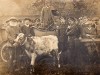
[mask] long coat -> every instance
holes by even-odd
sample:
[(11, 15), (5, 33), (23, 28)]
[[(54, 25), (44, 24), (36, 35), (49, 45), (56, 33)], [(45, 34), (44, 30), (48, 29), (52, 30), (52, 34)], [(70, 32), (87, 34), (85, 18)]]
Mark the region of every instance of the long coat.
[[(98, 48), (97, 43), (91, 42), (86, 41), (88, 42), (84, 43), (84, 48), (85, 46), (87, 50), (89, 55), (89, 63), (93, 64), (98, 62), (98, 57), (97, 50)], [(83, 38), (87, 39), (88, 38), (89, 39), (98, 37), (97, 36), (97, 31), (95, 27), (83, 27), (82, 31), (83, 29), (82, 34), (83, 32), (82, 37)], [(88, 37), (88, 35), (89, 35), (89, 36)]]
[(58, 35), (58, 40), (59, 42), (58, 43), (59, 51), (65, 51), (67, 48), (67, 37), (65, 32), (66, 30), (66, 26), (65, 25), (61, 25), (59, 29), (58, 28), (58, 33), (57, 37)]
[(79, 39), (81, 31), (80, 30), (80, 26), (78, 25), (74, 25), (73, 27), (66, 32), (68, 37), (68, 48), (67, 52), (68, 54), (67, 59), (67, 63), (73, 65), (73, 66), (77, 66), (81, 65), (85, 63), (85, 58), (86, 60), (85, 55), (86, 57), (86, 52), (81, 49), (82, 48), (81, 43)]
[(16, 36), (16, 34), (19, 34), (20, 32), (20, 28), (17, 26), (8, 26), (6, 29), (8, 36), (9, 41), (10, 40), (14, 40)]
[(51, 25), (55, 22), (53, 22), (53, 17), (52, 10), (54, 10), (54, 8), (52, 6), (48, 7), (46, 6), (42, 8), (41, 15), (40, 20), (41, 18), (41, 23), (43, 23), (43, 27), (45, 27), (49, 25)]

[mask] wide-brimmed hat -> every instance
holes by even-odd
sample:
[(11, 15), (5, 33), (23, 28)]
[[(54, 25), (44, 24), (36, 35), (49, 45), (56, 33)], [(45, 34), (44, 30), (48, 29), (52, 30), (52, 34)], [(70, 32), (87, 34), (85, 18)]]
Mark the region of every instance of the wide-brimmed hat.
[[(13, 17), (9, 18), (6, 22), (7, 23), (14, 22), (18, 22), (17, 18)], [(10, 26), (16, 26), (18, 24), (7, 24)]]
[(11, 21), (13, 22), (17, 22), (18, 21), (17, 18), (13, 17), (9, 18), (6, 22), (7, 23)]

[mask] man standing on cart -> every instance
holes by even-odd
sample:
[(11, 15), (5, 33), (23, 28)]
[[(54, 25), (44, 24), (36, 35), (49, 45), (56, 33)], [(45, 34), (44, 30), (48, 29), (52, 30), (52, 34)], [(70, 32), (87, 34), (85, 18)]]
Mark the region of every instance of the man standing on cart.
[(40, 18), (41, 22), (41, 25), (44, 30), (53, 30), (52, 27), (53, 29), (54, 22), (53, 17), (54, 17), (52, 13), (52, 12), (54, 9), (53, 5), (52, 7), (51, 4), (51, 0), (45, 0), (45, 5), (42, 9)]

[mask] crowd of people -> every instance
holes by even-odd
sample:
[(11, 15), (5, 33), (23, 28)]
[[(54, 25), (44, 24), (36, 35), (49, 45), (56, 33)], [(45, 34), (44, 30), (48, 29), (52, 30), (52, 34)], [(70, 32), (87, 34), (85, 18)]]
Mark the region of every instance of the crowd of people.
[[(54, 23), (54, 25), (56, 28), (55, 30), (51, 30), (57, 32), (58, 42), (58, 46), (59, 52), (63, 52), (62, 53), (63, 57), (61, 57), (61, 64), (69, 64), (76, 65), (76, 64), (78, 65), (84, 63), (82, 62), (86, 63), (88, 62), (84, 61), (84, 60), (88, 59), (86, 60), (90, 59), (89, 62), (93, 64), (93, 63), (97, 63), (99, 62), (95, 60), (97, 59), (95, 58), (99, 57), (99, 51), (100, 53), (99, 48), (99, 43), (95, 43), (95, 47), (94, 46), (94, 41), (89, 43), (88, 44), (88, 40), (84, 45), (84, 47), (88, 48), (87, 49), (86, 53), (84, 49), (83, 54), (81, 51), (83, 50), (80, 48), (86, 49), (81, 46), (82, 45), (83, 45), (80, 40), (83, 39), (95, 39), (100, 37), (100, 28), (99, 23), (100, 25), (100, 19), (97, 17), (95, 17), (92, 19), (85, 16), (86, 17), (80, 17), (79, 19), (73, 18), (75, 17), (70, 17), (67, 19), (66, 19), (62, 17), (56, 19), (59, 20), (59, 21), (56, 21), (56, 23)], [(36, 19), (34, 23), (31, 19), (27, 18), (23, 19), (25, 20), (19, 21), (18, 19), (12, 18), (7, 21), (6, 22), (6, 31), (8, 35), (9, 44), (9, 48), (10, 46), (13, 53), (14, 50), (13, 49), (13, 44), (15, 39), (19, 33), (23, 33), (25, 36), (26, 37), (33, 37), (35, 36), (34, 29), (35, 28), (42, 28), (43, 26), (41, 24), (39, 19)], [(12, 67), (12, 61), (13, 63), (14, 58), (13, 58), (10, 60), (10, 64)], [(87, 54), (91, 55), (87, 58), (86, 54)], [(52, 31), (48, 29), (47, 29), (47, 31)], [(91, 45), (92, 46), (95, 48), (92, 49)], [(60, 20), (61, 21), (60, 24), (59, 23)], [(12, 52), (13, 57), (14, 57), (14, 56)], [(65, 54), (63, 54), (64, 51)], [(98, 55), (97, 57), (95, 55)], [(45, 26), (44, 29), (45, 31)], [(97, 50), (94, 49), (96, 48)], [(67, 59), (66, 57), (67, 54)], [(49, 26), (48, 24), (47, 26)], [(96, 51), (96, 54), (95, 53)], [(77, 54), (78, 53), (80, 54)], [(81, 59), (83, 60), (80, 60)]]
[[(94, 45), (94, 41), (93, 43), (88, 43), (88, 41), (86, 42), (85, 47), (87, 47), (87, 52), (88, 50), (87, 54), (84, 49), (84, 51), (80, 48), (86, 49), (81, 46), (82, 45), (80, 40), (85, 38), (86, 39), (92, 39), (100, 38), (100, 19), (97, 17), (93, 17), (93, 18), (85, 16), (84, 17), (76, 18), (73, 16), (74, 17), (69, 17), (63, 16), (49, 4), (51, 3), (47, 1), (45, 4), (46, 4), (43, 8), (41, 12), (41, 15), (39, 20), (38, 18), (34, 21), (30, 20), (32, 19), (26, 18), (23, 20), (22, 21), (14, 18), (12, 18), (6, 21), (6, 30), (8, 34), (9, 46), (12, 47), (13, 47), (14, 40), (19, 33), (23, 33), (25, 36), (26, 37), (31, 37), (35, 36), (34, 29), (35, 28), (43, 30), (51, 31), (55, 31), (57, 32), (58, 42), (58, 46), (59, 52), (66, 53), (66, 52), (68, 53), (64, 55), (68, 57), (64, 59), (61, 61), (61, 63), (66, 64), (78, 65), (81, 64), (86, 63), (85, 59), (86, 60), (88, 61), (88, 57), (90, 61), (89, 62), (93, 64), (94, 63), (100, 63), (99, 61), (95, 62), (97, 61), (93, 60), (100, 56), (99, 55), (99, 47), (98, 50), (92, 49), (90, 47)], [(10, 62), (10, 66), (11, 66), (13, 62), (13, 57)], [(97, 43), (95, 48), (97, 48), (97, 45), (99, 45), (99, 43)], [(14, 51), (11, 47), (12, 52)], [(89, 57), (86, 55), (89, 54)], [(12, 55), (13, 56), (14, 56), (13, 52)], [(94, 56), (97, 55), (98, 55), (97, 57)], [(67, 59), (67, 63), (66, 61)], [(98, 54), (95, 54), (96, 53)]]

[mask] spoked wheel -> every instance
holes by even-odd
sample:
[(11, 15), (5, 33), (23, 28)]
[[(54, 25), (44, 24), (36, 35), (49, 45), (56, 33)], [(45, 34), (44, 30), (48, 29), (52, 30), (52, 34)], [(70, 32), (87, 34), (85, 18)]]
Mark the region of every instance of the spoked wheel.
[(8, 62), (10, 60), (11, 54), (10, 48), (8, 44), (10, 43), (6, 42), (2, 45), (1, 49), (1, 53), (0, 51), (1, 55), (1, 59), (5, 62)]

